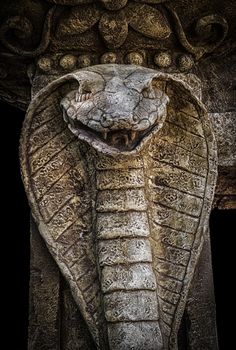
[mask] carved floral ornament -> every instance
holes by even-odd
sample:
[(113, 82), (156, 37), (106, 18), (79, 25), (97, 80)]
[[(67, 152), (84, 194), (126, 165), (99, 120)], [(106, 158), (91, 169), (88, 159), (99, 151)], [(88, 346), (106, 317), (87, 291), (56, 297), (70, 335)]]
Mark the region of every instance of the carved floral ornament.
[[(144, 4), (129, 2), (126, 6), (121, 8), (115, 7), (119, 11), (113, 12), (101, 10), (97, 5), (82, 8), (78, 7), (71, 10), (68, 16), (65, 17), (59, 25), (57, 34), (58, 36), (65, 35), (69, 33), (70, 35), (83, 33), (94, 26), (98, 22), (99, 31), (107, 47), (111, 49), (119, 48), (127, 39), (129, 28), (131, 28), (147, 37), (160, 40), (167, 39), (171, 33), (170, 27), (164, 14), (160, 10)], [(114, 9), (110, 6), (107, 6), (107, 2), (103, 1), (107, 9)]]
[[(46, 0), (53, 5), (44, 17), (40, 42), (36, 47), (28, 49), (27, 44), (34, 35), (35, 29), (29, 18), (18, 16), (8, 18), (0, 28), (0, 42), (13, 53), (27, 57), (37, 57), (46, 52), (78, 50), (97, 51), (104, 45), (103, 52), (107, 49), (112, 50), (122, 49), (129, 52), (135, 44), (136, 39), (144, 38), (143, 42), (148, 43), (147, 49), (162, 49), (163, 55), (154, 58), (155, 63), (160, 67), (164, 68), (170, 66), (171, 58), (168, 54), (168, 43), (174, 41), (176, 47), (176, 36), (181, 50), (189, 53), (187, 60), (192, 59), (198, 60), (204, 55), (213, 51), (222, 43), (228, 33), (228, 25), (225, 19), (217, 14), (211, 14), (197, 19), (191, 24), (193, 35), (189, 38), (177, 13), (169, 1), (161, 0), (149, 0), (133, 1), (123, 0), (119, 1), (107, 0), (96, 1), (92, 0), (73, 0), (69, 1), (57, 0)], [(182, 66), (193, 67), (184, 57)], [(138, 48), (142, 46), (139, 41)]]

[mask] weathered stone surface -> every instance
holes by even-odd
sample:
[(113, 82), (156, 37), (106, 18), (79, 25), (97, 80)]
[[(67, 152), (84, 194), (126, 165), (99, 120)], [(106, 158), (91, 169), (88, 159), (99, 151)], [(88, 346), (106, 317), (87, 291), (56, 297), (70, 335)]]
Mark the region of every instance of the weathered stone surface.
[(219, 164), (218, 171), (218, 178), (215, 198), (214, 205), (221, 209), (236, 209), (236, 122), (236, 116), (235, 112), (226, 112), (224, 113), (211, 113), (212, 122), (216, 137), (218, 149)]
[(67, 350), (79, 349), (80, 350), (95, 350), (96, 347), (93, 341), (89, 332), (86, 324), (71, 294), (69, 287), (61, 280), (61, 293), (60, 316), (61, 327), (60, 342), (60, 349)]
[[(45, 89), (35, 100), (29, 110), (22, 143), (23, 173), (34, 214), (38, 221), (39, 229), (68, 282), (78, 305), (98, 348), (124, 349), (129, 347), (175, 349), (177, 341), (177, 334), (185, 306), (188, 292), (201, 249), (204, 229), (209, 214), (216, 178), (216, 151), (209, 120), (203, 106), (178, 76), (174, 77), (143, 68), (112, 65), (88, 68), (63, 78)], [(133, 297), (137, 292), (141, 307), (136, 311)], [(44, 130), (47, 124), (55, 125), (55, 130), (47, 135)], [(78, 80), (79, 87), (72, 83), (65, 85), (65, 79)], [(149, 294), (151, 309), (143, 307)], [(120, 311), (123, 304), (129, 308), (126, 313)], [(70, 131), (60, 126), (65, 121)], [(55, 120), (59, 119), (57, 134)], [(102, 108), (102, 116), (95, 111)], [(40, 155), (41, 162), (37, 163), (37, 155)], [(179, 154), (175, 151), (176, 147), (182, 150)], [(71, 137), (71, 130), (77, 138)], [(90, 108), (95, 112), (91, 115)], [(64, 119), (60, 107), (60, 100)]]
[(99, 212), (118, 211), (121, 207), (123, 211), (135, 210), (138, 211), (145, 211), (147, 208), (145, 197), (144, 193), (142, 189), (137, 190), (129, 189), (127, 191), (121, 190), (113, 190), (112, 192), (108, 190), (103, 191), (98, 193), (96, 209)]
[[(88, 157), (91, 149), (80, 154), (74, 137), (65, 127), (59, 108), (53, 109), (51, 101), (58, 101), (70, 90), (76, 90), (77, 86), (66, 87), (42, 104), (43, 108), (35, 115), (31, 130), (34, 137), (30, 153), (33, 178), (31, 183), (40, 204), (40, 227), (44, 237), (51, 234), (52, 240), (48, 244), (54, 256), (58, 256), (66, 271), (71, 271), (76, 281), (72, 289), (74, 295), (78, 284), (81, 289), (87, 309), (82, 311), (93, 315), (101, 332), (94, 336), (100, 339), (102, 348), (106, 348), (107, 330), (101, 328), (106, 324), (100, 308), (99, 283), (97, 277), (100, 267), (96, 270), (97, 248), (101, 245), (100, 258), (101, 265), (122, 261), (150, 260), (153, 245), (160, 256), (154, 259), (152, 263), (159, 283), (160, 324), (165, 348), (171, 331), (171, 318), (174, 312), (174, 306), (165, 302), (161, 298), (178, 303), (180, 282), (186, 278), (186, 263), (196, 238), (192, 232), (202, 211), (209, 210), (213, 192), (213, 188), (204, 188), (204, 180), (215, 163), (201, 139), (211, 139), (212, 135), (208, 125), (202, 126), (203, 121), (199, 122), (199, 111), (189, 99), (189, 95), (177, 83), (177, 88), (159, 81), (155, 86), (171, 97), (166, 120), (160, 134), (163, 138), (152, 143), (149, 150), (130, 159), (120, 153), (119, 158), (99, 153)], [(134, 64), (164, 71), (172, 74), (173, 79), (182, 80), (188, 85), (193, 95), (202, 99), (211, 115), (218, 142), (220, 166), (214, 205), (221, 209), (236, 207), (235, 178), (235, 125), (234, 121), (235, 99), (234, 83), (235, 67), (234, 43), (235, 39), (235, 5), (232, 1), (204, 0), (173, 1), (159, 0), (100, 0), (24, 0), (20, 1), (1, 2), (0, 24), (0, 98), (22, 109), (26, 109), (32, 97), (49, 83), (68, 72), (100, 63)], [(135, 140), (136, 133), (113, 135), (104, 130), (104, 125), (109, 126), (111, 114), (121, 119), (125, 105), (131, 107), (125, 115), (126, 125), (122, 124), (123, 129), (130, 125), (132, 102), (142, 107), (135, 112), (136, 123), (142, 115), (147, 119), (151, 116), (150, 99), (152, 92), (143, 91), (143, 105), (127, 91), (142, 86), (144, 77), (134, 80), (132, 75), (128, 84), (116, 102), (124, 101), (119, 109), (112, 98), (108, 97), (108, 92), (121, 91), (116, 79), (110, 84), (103, 99), (100, 94), (95, 106), (88, 103), (94, 88), (87, 82), (95, 80), (97, 92), (103, 90), (103, 69), (98, 69), (96, 79), (81, 77), (76, 103), (80, 101), (86, 101), (87, 110), (80, 110), (80, 118), (84, 115), (82, 122), (94, 118), (86, 125), (93, 129), (102, 116), (102, 109), (108, 111), (100, 130), (107, 141), (126, 146), (130, 139)], [(63, 327), (67, 333), (64, 337), (62, 348), (93, 348), (91, 344), (78, 341), (85, 332), (80, 324), (80, 320), (73, 316), (76, 308), (69, 296), (69, 292), (63, 290), (58, 299), (58, 310), (71, 309), (70, 316), (63, 316)], [(193, 304), (194, 327), (201, 336), (192, 341), (191, 347), (210, 346), (204, 334), (205, 320), (199, 319)], [(41, 328), (43, 336), (34, 344), (35, 348), (50, 346), (51, 336), (45, 333), (54, 332), (48, 325)], [(41, 305), (41, 288), (37, 294), (34, 290), (34, 297), (39, 299), (37, 313), (42, 312), (43, 320), (45, 303)], [(71, 108), (63, 117), (73, 119), (76, 109)], [(109, 188), (103, 190), (93, 187), (97, 180)], [(96, 244), (90, 234), (92, 230), (96, 231), (98, 240)], [(209, 264), (204, 260), (204, 276), (209, 272)], [(93, 320), (87, 319), (92, 335), (96, 333), (92, 326)], [(187, 329), (184, 334), (191, 338), (195, 331)], [(150, 224), (150, 216), (157, 216), (157, 222)], [(78, 305), (83, 305), (80, 294), (76, 299)], [(208, 176), (209, 182), (214, 181), (214, 172)], [(146, 128), (149, 123), (145, 119), (141, 125)], [(92, 141), (91, 146), (97, 148), (97, 143)], [(151, 169), (150, 173), (142, 172), (146, 168)], [(144, 156), (147, 151), (149, 156), (148, 162)], [(126, 327), (121, 325), (122, 335)], [(167, 102), (162, 100), (161, 109)], [(162, 109), (157, 112), (164, 117)], [(170, 282), (169, 277), (179, 281)], [(169, 284), (171, 291), (164, 289)], [(109, 172), (113, 175), (109, 183)], [(69, 101), (71, 107), (73, 92)], [(202, 281), (200, 274), (196, 281)], [(109, 254), (109, 246), (114, 256)], [(52, 115), (57, 116), (49, 122)], [(214, 333), (213, 323), (210, 331)]]
[(133, 264), (129, 266), (120, 265), (116, 266), (117, 265), (111, 266), (105, 266), (102, 270), (101, 287), (105, 295), (108, 292), (119, 290), (137, 290), (141, 289), (148, 290), (156, 290), (155, 277), (153, 273), (151, 264), (146, 263), (142, 264), (136, 263), (138, 264)]
[(214, 200), (214, 206), (218, 208), (219, 209), (236, 209), (236, 166), (231, 166), (233, 167), (219, 167), (219, 171), (217, 184), (215, 197)]
[[(123, 350), (134, 349), (140, 350), (145, 349), (150, 350), (155, 349), (159, 350), (162, 349), (162, 342), (160, 341), (160, 337), (161, 333), (158, 324), (157, 325), (153, 322), (137, 322), (133, 323), (113, 323), (109, 330), (109, 335), (112, 340), (111, 344), (111, 348), (115, 350), (121, 349)], [(144, 336), (142, 338), (133, 336), (134, 334), (138, 335), (143, 332)]]
[(119, 47), (123, 44), (127, 37), (128, 33), (128, 26), (127, 22), (123, 13), (118, 14), (114, 14), (110, 13), (109, 14), (105, 13), (101, 18), (99, 24), (99, 29), (104, 40), (106, 44), (109, 49), (114, 49)]
[[(189, 293), (189, 297), (186, 306), (186, 316), (185, 314), (188, 330), (189, 347), (193, 350), (203, 350), (207, 349), (212, 350), (217, 350), (218, 346), (216, 326), (216, 313), (213, 283), (213, 279), (211, 263), (211, 254), (209, 230), (205, 236), (205, 241), (202, 250)], [(209, 267), (206, 269), (206, 264)]]
[(118, 2), (115, 0), (100, 0), (103, 4), (108, 10), (118, 10), (122, 8), (127, 4), (127, 0), (121, 0)]
[(45, 248), (45, 244), (40, 236), (33, 220), (31, 222), (31, 250), (32, 254), (31, 259), (31, 271), (30, 288), (31, 292), (30, 297), (29, 328), (29, 334), (28, 349), (31, 350), (39, 349), (52, 350), (60, 350), (60, 321), (59, 317), (60, 299), (60, 277), (59, 272), (55, 263)]
[(146, 212), (137, 212), (133, 212), (121, 213), (98, 213), (97, 218), (96, 227), (97, 233), (97, 238), (102, 239), (119, 238), (121, 234), (123, 237), (133, 237), (144, 236), (144, 237), (149, 235), (148, 222), (148, 218)]
[[(170, 28), (164, 15), (160, 11), (147, 5), (137, 4), (132, 3), (127, 8), (127, 13), (129, 24), (132, 28), (146, 36), (151, 38), (160, 39), (166, 39), (170, 36), (171, 32)], [(143, 13), (145, 13), (145, 16), (139, 16)]]
[(225, 167), (228, 166), (236, 166), (236, 112), (226, 112), (224, 113), (212, 113), (211, 116), (214, 130), (216, 137), (218, 149), (219, 166)]
[[(65, 54), (75, 54), (76, 58), (86, 54), (86, 66), (100, 63), (115, 63), (106, 61), (101, 62), (101, 57), (108, 52), (110, 47), (115, 47), (116, 63), (127, 63), (127, 55), (132, 52), (143, 57), (141, 64), (151, 68), (165, 69), (169, 72), (178, 72), (182, 69), (197, 73), (204, 82), (204, 100), (209, 108), (216, 112), (223, 106), (227, 108), (227, 104), (235, 107), (233, 85), (231, 77), (235, 71), (235, 60), (232, 55), (233, 45), (235, 38), (235, 23), (234, 18), (235, 4), (230, 0), (226, 0), (223, 5), (218, 0), (182, 1), (151, 0), (133, 1), (124, 0), (120, 1), (70, 0), (40, 0), (36, 2), (31, 0), (24, 0), (20, 2), (13, 0), (8, 4), (2, 3), (0, 18), (0, 39), (1, 51), (0, 64), (1, 70), (0, 95), (2, 99), (21, 108), (26, 109), (30, 101), (31, 95), (31, 85), (38, 70), (34, 60), (49, 60), (51, 64), (45, 64), (46, 70), (40, 70), (41, 79), (47, 80), (61, 74), (60, 59)], [(103, 25), (100, 32), (98, 24), (103, 18), (107, 18), (105, 32), (108, 40), (104, 40)], [(167, 60), (161, 59), (160, 52), (167, 52), (170, 56)], [(211, 51), (218, 53), (214, 57), (210, 56)], [(70, 69), (82, 67), (78, 60), (78, 65)], [(45, 80), (42, 85), (37, 82), (38, 88), (45, 85)], [(123, 17), (114, 26), (116, 19)]]
[(85, 323), (72, 296), (69, 288), (63, 279), (55, 263), (47, 250), (43, 241), (33, 220), (31, 221), (31, 245), (33, 254), (31, 258), (31, 279), (30, 284), (31, 292), (29, 322), (29, 338), (28, 349), (31, 350), (41, 349), (54, 350), (58, 349), (69, 350), (73, 349), (90, 350), (96, 349)]
[(148, 239), (140, 239), (134, 238), (136, 239), (123, 239), (121, 242), (119, 239), (109, 240), (101, 240), (98, 244), (98, 249), (99, 255), (98, 253), (99, 264), (102, 266), (108, 265), (107, 266), (114, 264), (115, 265), (122, 264), (125, 260), (128, 263), (133, 263), (142, 261), (145, 262), (152, 262), (152, 256), (150, 247), (150, 243)]
[(69, 13), (67, 12), (63, 14), (63, 17), (58, 26), (56, 35), (59, 37), (62, 37), (66, 35), (80, 34), (83, 33), (92, 27), (98, 22), (99, 18), (99, 10), (94, 6), (85, 6), (81, 8), (76, 6), (77, 7), (74, 7), (70, 8)]
[[(145, 320), (145, 319), (154, 321), (159, 318), (157, 300), (155, 291), (132, 291), (132, 295), (131, 298), (128, 298), (128, 291), (127, 294), (127, 298), (124, 298), (123, 292), (118, 291), (114, 292), (112, 296), (108, 294), (104, 298), (105, 307), (107, 310), (106, 316), (108, 321), (110, 322), (127, 321), (139, 319)], [(137, 305), (139, 306), (137, 309)]]

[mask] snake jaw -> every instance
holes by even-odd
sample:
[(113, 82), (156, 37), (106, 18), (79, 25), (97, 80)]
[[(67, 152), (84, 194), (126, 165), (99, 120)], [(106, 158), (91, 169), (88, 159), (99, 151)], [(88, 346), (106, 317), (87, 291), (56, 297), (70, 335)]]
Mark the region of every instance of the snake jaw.
[(137, 153), (146, 143), (162, 126), (167, 114), (167, 107), (169, 100), (162, 85), (156, 86), (153, 81), (153, 77), (148, 75), (141, 77), (137, 74), (137, 79), (129, 75), (125, 78), (106, 76), (101, 83), (99, 76), (93, 77), (87, 76), (91, 72), (81, 72), (80, 84), (77, 90), (70, 91), (61, 101), (60, 105), (63, 112), (64, 119), (72, 133), (99, 151), (104, 153), (113, 154), (128, 153), (127, 154)]
[[(101, 120), (90, 120), (83, 122), (79, 120), (79, 116), (71, 106), (65, 110), (65, 105), (61, 104), (63, 112), (63, 117), (72, 133), (78, 137), (78, 139), (86, 142), (99, 151), (108, 154), (127, 154), (137, 153), (150, 138), (160, 130), (166, 117), (167, 111), (166, 105), (162, 105), (162, 107), (156, 109), (156, 113), (152, 112), (149, 119), (143, 118), (139, 123), (129, 124), (128, 123), (126, 128), (122, 123), (123, 119), (118, 123), (110, 128), (102, 126)], [(87, 93), (76, 97), (81, 102), (85, 101), (86, 98), (90, 98)]]
[(105, 129), (98, 131), (84, 124), (79, 120), (68, 116), (63, 118), (67, 123), (70, 130), (74, 134), (81, 140), (85, 141), (93, 147), (99, 151), (103, 153), (115, 154), (119, 153), (125, 153), (130, 154), (138, 152), (143, 145), (151, 138), (152, 134), (156, 133), (162, 126), (167, 113), (157, 118), (156, 122), (143, 130), (129, 129), (117, 129), (115, 130)]

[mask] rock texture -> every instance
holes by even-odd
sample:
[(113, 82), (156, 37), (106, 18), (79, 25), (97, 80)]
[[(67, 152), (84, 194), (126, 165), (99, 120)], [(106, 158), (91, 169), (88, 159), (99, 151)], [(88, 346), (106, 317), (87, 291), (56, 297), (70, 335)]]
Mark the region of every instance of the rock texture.
[(22, 138), (22, 168), (24, 181), (33, 213), (40, 232), (70, 285), (73, 294), (98, 348), (123, 349), (133, 348), (138, 349), (175, 349), (177, 345), (177, 335), (184, 310), (190, 285), (202, 246), (216, 181), (216, 147), (210, 123), (203, 105), (179, 78), (135, 66), (106, 65), (92, 67), (61, 78), (48, 86), (36, 96), (29, 109)]
[(219, 165), (223, 167), (229, 167), (236, 166), (236, 116), (235, 112), (228, 112), (224, 113), (212, 113), (211, 115), (213, 126), (217, 141), (219, 160)]
[[(34, 101), (28, 114), (35, 113), (31, 123), (27, 117), (24, 143), (27, 150), (24, 157), (26, 186), (37, 223), (32, 228), (31, 308), (29, 336), (29, 350), (50, 349), (94, 349), (91, 333), (102, 348), (108, 347), (107, 327), (116, 319), (124, 325), (128, 318), (136, 320), (144, 311), (147, 298), (151, 300), (148, 317), (161, 329), (161, 336), (157, 330), (154, 338), (163, 340), (165, 347), (170, 339), (170, 328), (174, 339), (179, 329), (179, 350), (217, 349), (211, 275), (210, 248), (206, 238), (196, 269), (188, 267), (188, 260), (199, 254), (200, 249), (191, 249), (187, 229), (190, 222), (184, 215), (207, 215), (211, 200), (198, 211), (203, 202), (201, 190), (212, 166), (211, 148), (204, 149), (212, 137), (204, 133), (204, 118), (199, 118), (202, 108), (193, 96), (202, 100), (210, 116), (218, 145), (219, 164), (217, 185), (213, 205), (221, 209), (236, 208), (235, 127), (235, 26), (236, 1), (200, 0), (98, 0), (12, 0), (7, 2), (1, 1), (0, 22), (0, 99), (25, 111), (34, 97), (41, 103), (41, 107)], [(128, 309), (123, 291), (117, 291), (117, 298), (113, 300), (109, 295), (109, 283), (103, 277), (103, 269), (113, 280), (114, 274), (111, 263), (119, 264), (127, 259), (129, 266), (134, 265), (139, 258), (141, 266), (147, 265), (158, 295), (156, 299), (149, 298), (148, 294), (155, 295), (155, 290), (146, 290), (141, 299), (137, 292)], [(158, 77), (152, 90), (154, 104), (150, 102), (151, 93), (148, 88), (144, 93), (123, 85), (124, 77), (112, 71), (111, 76), (120, 76), (109, 85), (107, 77), (103, 82), (103, 73), (96, 67), (95, 82), (99, 85), (96, 106), (91, 105), (91, 93), (87, 86), (93, 81), (91, 66), (99, 64), (135, 65), (155, 69)], [(172, 291), (180, 290), (186, 303), (179, 307), (177, 301), (162, 310), (159, 282), (166, 285), (166, 276), (160, 279), (154, 268), (153, 250), (168, 261), (163, 269), (167, 274), (175, 267), (174, 278), (180, 274), (182, 279), (172, 281)], [(129, 210), (137, 213), (124, 224), (122, 220), (115, 222), (123, 235), (131, 232), (136, 222), (140, 223), (135, 232), (135, 238), (122, 236), (119, 248), (116, 242), (117, 229), (109, 225), (112, 214), (125, 218)], [(157, 231), (158, 243), (154, 247), (154, 229), (150, 226), (149, 217), (161, 217)], [(183, 269), (195, 274), (189, 289), (185, 282)], [(173, 227), (166, 231), (169, 218), (174, 218), (175, 225), (179, 225), (181, 240)], [(49, 256), (48, 249), (56, 258), (64, 274), (64, 278)], [(143, 275), (130, 269), (123, 274), (124, 279), (134, 275), (139, 277)], [(114, 106), (114, 98), (101, 98), (102, 93), (107, 97), (116, 91), (118, 110)], [(112, 313), (114, 301), (123, 306), (117, 315)], [(79, 295), (77, 277), (87, 289)], [(36, 225), (47, 242), (47, 247), (41, 244)], [(191, 101), (193, 100), (183, 112), (179, 112), (184, 100)], [(62, 118), (62, 110), (66, 121), (76, 137), (69, 132)], [(100, 216), (104, 219), (108, 230), (100, 225)], [(61, 77), (60, 81), (45, 90), (46, 86)], [(117, 112), (118, 123), (114, 123), (111, 115)], [(139, 87), (149, 81), (141, 76)], [(111, 109), (107, 115), (102, 110), (109, 104)], [(138, 310), (134, 308), (135, 300), (143, 306)], [(182, 244), (183, 254), (179, 246), (168, 247), (177, 242)], [(122, 161), (122, 166), (115, 167), (117, 157)], [(135, 98), (137, 104), (135, 113), (131, 113)], [(79, 69), (86, 70), (84, 74), (73, 74)], [(152, 205), (158, 208), (153, 215), (150, 209)], [(178, 87), (172, 91), (164, 91), (173, 85)], [(84, 101), (83, 113), (77, 105)], [(91, 280), (98, 287), (89, 289)], [(115, 129), (119, 124), (123, 129), (118, 133)], [(119, 178), (120, 187), (113, 189)], [(70, 295), (72, 290), (78, 305)], [(106, 119), (98, 123), (102, 114)], [(196, 116), (191, 114), (196, 106)], [(109, 213), (111, 205), (115, 213)], [(106, 284), (101, 292), (102, 281)], [(71, 280), (70, 286), (64, 280)]]

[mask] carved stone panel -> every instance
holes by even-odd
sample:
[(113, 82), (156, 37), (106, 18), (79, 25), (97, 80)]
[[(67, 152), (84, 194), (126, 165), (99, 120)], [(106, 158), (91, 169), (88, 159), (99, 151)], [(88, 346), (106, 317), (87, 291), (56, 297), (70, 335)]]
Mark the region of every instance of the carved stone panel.
[[(201, 0), (39, 0), (1, 1), (0, 22), (0, 99), (24, 110), (28, 109), (22, 133), (21, 154), (23, 179), (35, 222), (32, 226), (31, 303), (29, 350), (50, 349), (168, 349), (190, 350), (217, 349), (209, 244), (207, 231), (209, 215), (212, 205), (225, 209), (236, 207), (235, 164), (235, 35), (236, 23), (234, 17), (236, 6), (235, 1)], [(39, 231), (47, 246), (34, 233)], [(200, 308), (208, 317), (204, 320), (199, 312)], [(52, 255), (57, 265), (49, 258), (47, 250)], [(210, 328), (208, 341), (204, 330)], [(216, 154), (216, 141), (218, 146), (218, 162)], [(43, 304), (46, 297), (50, 302)]]

